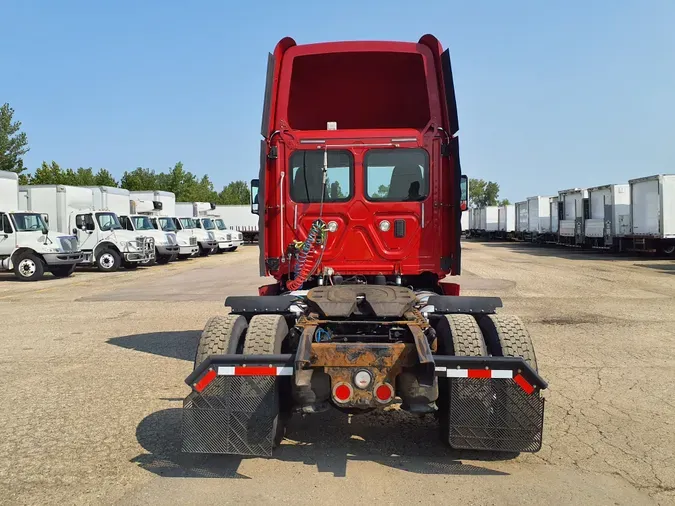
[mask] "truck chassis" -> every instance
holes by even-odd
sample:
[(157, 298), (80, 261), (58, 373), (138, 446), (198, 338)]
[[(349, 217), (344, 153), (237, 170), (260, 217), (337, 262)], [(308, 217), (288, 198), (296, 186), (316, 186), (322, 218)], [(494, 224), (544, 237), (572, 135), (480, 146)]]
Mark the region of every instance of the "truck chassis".
[(293, 413), (312, 414), (333, 407), (351, 414), (384, 408), (400, 399), (402, 409), (419, 414), (434, 414), (438, 419), (442, 441), (455, 449), (518, 452), (537, 452), (542, 444), (545, 381), (538, 374), (535, 354), (528, 334), (519, 318), (495, 313), (501, 302), (499, 298), (445, 296), (398, 286), (358, 285), (336, 285), (273, 296), (230, 296), (225, 303), (232, 309), (229, 315), (211, 318), (204, 329), (196, 355), (194, 371), (185, 380), (192, 390), (183, 405), (182, 448), (184, 452), (269, 456), (282, 440), (287, 420)]

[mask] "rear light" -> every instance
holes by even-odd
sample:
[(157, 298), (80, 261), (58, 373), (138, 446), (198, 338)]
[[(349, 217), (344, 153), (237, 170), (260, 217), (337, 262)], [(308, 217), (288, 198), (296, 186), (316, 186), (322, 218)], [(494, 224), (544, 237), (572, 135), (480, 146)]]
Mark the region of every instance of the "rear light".
[(375, 389), (375, 396), (378, 401), (382, 403), (388, 403), (393, 399), (394, 395), (394, 391), (392, 386), (388, 383), (384, 383), (379, 385)]
[(367, 388), (370, 384), (372, 380), (372, 376), (368, 371), (364, 370), (359, 370), (354, 376), (354, 384), (357, 388), (362, 389)]
[(351, 386), (345, 383), (338, 383), (333, 389), (333, 396), (335, 400), (341, 403), (345, 403), (351, 398), (352, 394), (352, 390)]

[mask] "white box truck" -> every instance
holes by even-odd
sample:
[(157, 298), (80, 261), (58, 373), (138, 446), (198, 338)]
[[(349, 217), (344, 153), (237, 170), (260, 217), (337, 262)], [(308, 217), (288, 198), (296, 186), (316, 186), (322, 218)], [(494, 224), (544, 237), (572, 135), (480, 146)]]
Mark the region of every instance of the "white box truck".
[[(215, 232), (216, 228), (214, 223), (207, 223), (208, 228), (204, 227), (201, 221), (198, 222), (197, 217), (200, 211), (198, 203), (190, 202), (176, 202), (175, 206), (178, 225), (187, 229), (192, 229), (197, 237), (200, 256), (206, 256), (218, 251), (219, 247)], [(215, 204), (201, 203), (207, 205), (208, 209), (215, 208)]]
[(588, 189), (588, 217), (585, 221), (584, 233), (586, 245), (595, 248), (619, 249), (621, 245), (621, 238), (628, 236), (630, 232), (630, 184), (609, 184)]
[[(164, 203), (160, 200), (144, 200), (136, 199), (136, 195), (132, 195), (130, 206), (131, 213), (127, 216), (121, 217), (121, 222), (127, 229), (131, 227), (137, 230), (151, 228), (153, 233), (163, 237), (155, 239), (156, 249), (155, 255), (157, 263), (164, 264), (179, 258), (185, 259), (194, 256), (198, 253), (197, 237), (192, 230), (178, 228), (175, 223), (174, 216), (168, 216), (164, 214)], [(169, 209), (173, 207), (169, 201)], [(157, 197), (151, 193), (150, 197)]]
[(517, 239), (525, 240), (526, 238), (529, 223), (528, 214), (528, 201), (515, 202), (516, 224), (516, 231), (515, 235)]
[[(463, 212), (462, 211), (460, 225), (461, 223), (461, 231), (463, 235), (466, 235), (469, 229), (469, 217), (470, 211), (468, 210)], [(246, 237), (245, 234), (244, 237)]]
[(118, 217), (123, 228), (128, 231), (135, 232), (154, 239), (155, 250), (151, 258), (143, 261), (141, 265), (148, 266), (156, 263), (167, 263), (177, 258), (179, 249), (175, 233), (165, 233), (153, 227), (148, 217), (132, 211), (130, 191), (121, 188), (102, 186), (90, 186), (94, 196), (94, 210), (114, 212)]
[(570, 246), (578, 246), (584, 244), (584, 223), (587, 216), (588, 204), (588, 193), (587, 189), (575, 188), (559, 191), (559, 203), (562, 207), (562, 213), (559, 220), (559, 243)]
[(225, 223), (216, 212), (216, 206), (212, 203), (203, 202), (181, 203), (179, 202), (175, 204), (181, 214), (189, 212), (189, 206), (192, 205), (192, 216), (197, 227), (212, 233), (217, 243), (217, 252), (233, 251), (244, 242), (242, 233), (234, 230), (230, 230)]
[(498, 230), (500, 238), (510, 238), (514, 235), (516, 226), (516, 221), (515, 204), (501, 205), (498, 210)]
[(253, 242), (258, 240), (259, 230), (259, 216), (252, 213), (250, 205), (216, 205), (215, 212), (223, 221), (228, 229), (236, 230), (242, 234), (243, 241), (248, 242)]
[(28, 192), (28, 210), (49, 215), (49, 228), (63, 234), (70, 233), (75, 234), (83, 254), (81, 265), (95, 265), (101, 272), (114, 272), (122, 266), (129, 269), (135, 269), (140, 262), (150, 258), (154, 249), (154, 240), (146, 235), (133, 233), (123, 229), (116, 214), (111, 211), (95, 211), (94, 206), (94, 193), (90, 188), (61, 185), (37, 185), (20, 187)]
[(631, 234), (635, 248), (653, 249), (669, 255), (675, 254), (675, 174), (661, 174), (630, 180)]
[(37, 212), (31, 212), (27, 209), (28, 201), (28, 192), (19, 192), (18, 175), (12, 172), (0, 171), (0, 271), (12, 271), (20, 281), (35, 281), (41, 279), (45, 271), (50, 271), (55, 277), (66, 277), (71, 275), (77, 265), (82, 259), (82, 253), (77, 242), (77, 237), (70, 234), (61, 234), (50, 231), (47, 222), (48, 218)]

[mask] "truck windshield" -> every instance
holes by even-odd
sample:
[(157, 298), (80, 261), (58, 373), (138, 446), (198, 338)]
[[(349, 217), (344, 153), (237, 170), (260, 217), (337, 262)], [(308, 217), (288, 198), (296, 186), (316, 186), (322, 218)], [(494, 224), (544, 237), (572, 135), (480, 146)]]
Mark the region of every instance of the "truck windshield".
[(112, 213), (96, 213), (96, 217), (99, 227), (102, 231), (117, 230), (123, 229), (116, 214)]
[(147, 216), (135, 216), (130, 219), (132, 219), (135, 230), (139, 231), (142, 230), (155, 230), (150, 220)]
[(176, 226), (171, 218), (165, 217), (160, 217), (162, 218), (157, 218), (158, 224), (159, 222), (159, 227), (164, 231), (175, 231), (177, 230)]
[(40, 230), (40, 231), (48, 228), (40, 214), (28, 213), (12, 213), (11, 217), (17, 232), (23, 232)]
[(378, 201), (420, 201), (425, 199), (429, 192), (429, 160), (428, 153), (422, 149), (375, 149), (367, 152), (364, 161), (364, 166), (366, 182), (366, 195), (369, 200)]
[(198, 228), (197, 227), (193, 219), (189, 218), (180, 218), (179, 221), (183, 228), (187, 228), (189, 229), (194, 228)]
[(212, 220), (208, 218), (203, 218), (202, 220), (203, 228), (207, 230), (213, 230), (216, 228)]
[[(321, 201), (323, 182), (324, 152), (319, 150), (300, 150), (294, 152), (290, 159), (291, 169), (290, 187), (290, 194), (293, 201), (303, 203), (317, 203)], [(326, 182), (324, 194), (324, 202), (333, 202), (350, 200), (352, 193), (353, 158), (349, 151), (339, 150), (330, 150), (327, 157), (328, 167), (326, 173)]]
[(227, 228), (222, 219), (216, 219), (215, 221), (216, 225), (219, 230), (226, 230)]

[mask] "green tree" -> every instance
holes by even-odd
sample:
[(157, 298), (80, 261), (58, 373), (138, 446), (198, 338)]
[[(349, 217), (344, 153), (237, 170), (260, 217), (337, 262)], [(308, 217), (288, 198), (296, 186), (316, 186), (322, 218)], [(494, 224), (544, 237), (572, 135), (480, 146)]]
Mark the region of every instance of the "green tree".
[(95, 174), (95, 186), (104, 186), (117, 187), (118, 183), (107, 169), (102, 168)]
[(148, 168), (139, 167), (130, 172), (125, 171), (121, 179), (120, 186), (128, 190), (133, 191), (162, 190), (163, 188), (158, 187), (157, 182), (158, 178), (154, 171)]
[(499, 186), (497, 183), (480, 179), (470, 179), (469, 184), (469, 199), (470, 203), (473, 207), (494, 206), (498, 204)]
[[(23, 157), (29, 150), (26, 133), (20, 131), (21, 126), (21, 122), (17, 121), (12, 122), (14, 111), (7, 102), (0, 109), (0, 170), (14, 172), (20, 175), (25, 169), (23, 162)], [(23, 178), (25, 183), (26, 177)]]
[(60, 184), (64, 184), (65, 177), (65, 173), (55, 161), (53, 161), (49, 164), (44, 160), (41, 165), (29, 179), (31, 185)]
[(250, 191), (246, 182), (241, 180), (230, 182), (227, 186), (226, 185), (218, 195), (217, 201), (219, 204), (230, 205), (247, 205), (250, 201)]
[(377, 198), (383, 198), (388, 196), (389, 192), (389, 185), (379, 185), (378, 189), (372, 196), (372, 197)]
[(498, 204), (500, 206), (504, 206), (509, 205), (511, 204), (509, 200), (510, 199), (505, 198), (505, 199), (500, 200)]

